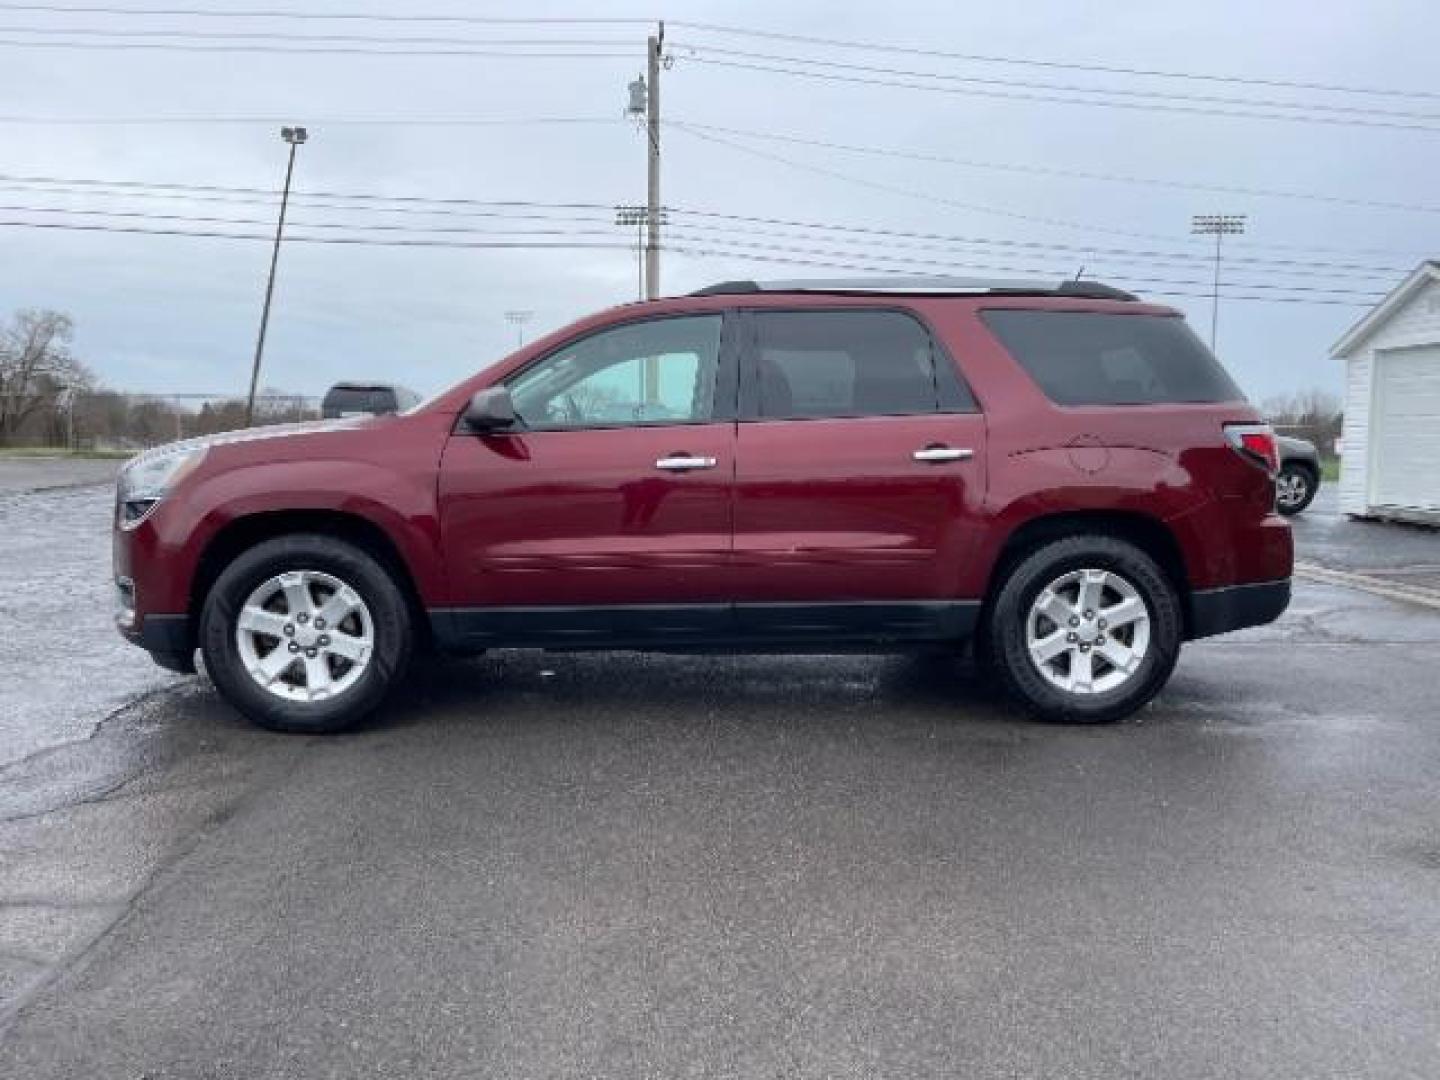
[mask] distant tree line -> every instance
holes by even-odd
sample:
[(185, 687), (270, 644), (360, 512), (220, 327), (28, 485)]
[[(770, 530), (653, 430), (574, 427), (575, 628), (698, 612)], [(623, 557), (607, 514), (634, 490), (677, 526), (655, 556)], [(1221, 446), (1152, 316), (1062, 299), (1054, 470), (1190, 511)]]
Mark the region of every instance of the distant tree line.
[(1335, 457), (1335, 444), (1341, 433), (1343, 415), (1340, 401), (1335, 395), (1319, 390), (1310, 390), (1289, 395), (1273, 397), (1263, 402), (1262, 411), (1280, 434), (1304, 439), (1313, 443), (1323, 457)]
[[(102, 388), (89, 368), (72, 353), (73, 322), (67, 313), (29, 309), (16, 312), (8, 322), (0, 323), (0, 446), (37, 446), (125, 450), (138, 449), (177, 439), (244, 427), (245, 400), (226, 396), (137, 395)], [(257, 397), (255, 422), (266, 424), (312, 419), (319, 415), (317, 401), (266, 387)]]

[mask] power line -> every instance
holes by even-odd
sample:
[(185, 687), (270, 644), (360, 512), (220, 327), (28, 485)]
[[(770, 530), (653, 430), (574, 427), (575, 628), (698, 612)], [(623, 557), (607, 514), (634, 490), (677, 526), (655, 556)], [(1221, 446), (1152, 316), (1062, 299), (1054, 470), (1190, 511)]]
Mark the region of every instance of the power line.
[[(0, 181), (33, 184), (60, 184), (90, 187), (107, 187), (126, 189), (279, 196), (278, 189), (223, 185), (210, 185), (127, 180), (107, 180), (0, 174)], [(568, 209), (613, 209), (612, 203), (584, 202), (546, 202), (534, 200), (483, 200), (466, 197), (432, 197), (409, 195), (385, 195), (377, 193), (352, 193), (315, 190), (296, 193), (304, 197), (353, 200), (364, 202), (387, 202), (519, 207), (544, 207)]]
[[(1000, 265), (963, 259), (958, 266), (955, 260), (938, 260), (912, 257), (907, 255), (903, 262), (931, 269), (938, 267), (952, 270), (1009, 273), (1032, 275), (1064, 275), (1065, 271), (1052, 265), (1048, 267)], [(1263, 292), (1316, 293), (1331, 296), (1353, 296), (1376, 300), (1386, 295), (1384, 291), (1309, 286), (1274, 283), (1230, 282), (1231, 287), (1259, 290)], [(837, 252), (832, 249), (798, 248), (793, 246), (761, 243), (751, 240), (740, 241), (718, 240), (701, 237), (704, 242), (718, 242), (760, 251), (777, 251), (819, 256), (835, 255), (875, 257), (865, 252)], [(1115, 278), (1151, 285), (1210, 286), (1210, 281), (1118, 274)], [(682, 241), (688, 238), (682, 232), (674, 235)]]
[[(692, 129), (680, 122), (671, 122), (693, 137), (712, 142), (749, 155), (783, 164), (789, 167), (822, 175), (854, 185), (931, 203), (1030, 222), (1129, 238), (1170, 243), (1178, 241), (1174, 236), (1129, 230), (1045, 217), (963, 202), (934, 194), (872, 180), (836, 170), (798, 161), (781, 155), (740, 144), (715, 134)], [(1321, 246), (1250, 242), (1245, 247), (1299, 252), (1318, 252), (1332, 254), (1362, 254), (1388, 256), (1415, 254), (1376, 249), (1347, 249)]]
[[(1257, 119), (1440, 132), (1435, 124), (1399, 122), (1403, 119), (1440, 122), (1440, 115), (1402, 112), (1318, 103), (1265, 101), (1020, 81), (908, 70), (701, 46), (697, 47), (711, 53), (750, 58), (771, 63), (717, 59), (712, 56), (690, 55), (691, 62), (795, 77), (1035, 102)], [(451, 46), (419, 45), (420, 40), (443, 41), (448, 39), (395, 39), (354, 35), (314, 35), (304, 38), (259, 32), (229, 33), (23, 27), (8, 32), (70, 35), (71, 40), (0, 38), (0, 47), (114, 51), (142, 50), (180, 52), (469, 58), (631, 60), (632, 51), (613, 51), (612, 41), (573, 42), (578, 47), (555, 52), (554, 42), (523, 49), (494, 47), (513, 43), (450, 39)], [(966, 86), (938, 85), (836, 72), (863, 72), (914, 79), (942, 80), (971, 84)], [(979, 88), (996, 86), (1057, 91), (1071, 96)], [(820, 71), (774, 66), (778, 63), (826, 68)], [(1224, 103), (1227, 107), (1172, 103), (1178, 101)], [(318, 44), (323, 41), (368, 43), (371, 47), (360, 44)], [(1145, 101), (1111, 100), (1116, 97), (1156, 99)], [(90, 40), (72, 40), (76, 35), (88, 35)]]
[(1404, 98), (1440, 100), (1440, 92), (1279, 79), (1272, 77), (1243, 76), (1169, 70), (1083, 62), (1066, 62), (990, 54), (967, 53), (920, 47), (856, 41), (675, 19), (671, 24), (679, 28), (721, 34), (856, 50), (953, 60), (1056, 70), (1080, 71), (1095, 74), (1118, 75), (1264, 87)]
[[(447, 217), (549, 221), (579, 221), (610, 222), (610, 214), (595, 212), (584, 215), (561, 213), (522, 212), (524, 208), (495, 207), (491, 209), (427, 208), (420, 206), (394, 206), (356, 205), (346, 202), (324, 201), (292, 196), (291, 205), (304, 209), (431, 217)], [(186, 203), (215, 203), (223, 205), (258, 206), (272, 207), (275, 200), (256, 196), (195, 194), (155, 191), (105, 192), (93, 188), (55, 187), (0, 182), (0, 190), (55, 196), (77, 195), (103, 198), (161, 200)], [(67, 208), (45, 207), (36, 209), (69, 212)], [(551, 209), (543, 204), (537, 204), (532, 208), (540, 211)], [(562, 206), (553, 209), (563, 210)]]
[[(818, 260), (758, 254), (713, 248), (699, 249), (676, 245), (668, 249), (676, 253), (702, 257), (738, 258), (747, 261), (877, 273), (906, 273), (907, 267), (883, 264), (879, 261), (848, 261)], [(1225, 300), (1360, 308), (1373, 306), (1372, 302), (1337, 299), (1333, 300), (1305, 297), (1284, 297), (1221, 293)], [(1154, 296), (1208, 299), (1209, 294), (1169, 290), (1147, 290)]]
[(148, 41), (130, 42), (48, 41), (0, 39), (0, 47), (67, 49), (94, 51), (118, 51), (141, 50), (210, 53), (320, 54), (425, 57), (475, 57), (529, 59), (620, 59), (634, 61), (634, 52), (525, 51), (513, 50), (418, 48), (364, 48), (349, 46), (312, 46), (282, 47), (274, 45), (214, 44)]
[[(1130, 261), (1197, 262), (1209, 258), (1204, 252), (1113, 247), (885, 228), (732, 213), (692, 208), (666, 207), (671, 214), (717, 221), (840, 233), (862, 237), (932, 241), (955, 245), (992, 246), (1062, 252), (1085, 260), (1099, 256)], [(335, 191), (298, 192), (293, 196), (298, 207), (428, 216), (526, 217), (516, 211), (544, 211), (533, 217), (546, 220), (557, 211), (593, 211), (596, 220), (609, 220), (611, 203), (545, 202), (534, 200), (484, 200), (471, 197), (433, 197)], [(268, 188), (0, 174), (0, 187), (47, 193), (87, 195), (104, 198), (136, 198), (260, 205), (270, 205), (280, 192)], [(1406, 268), (1345, 262), (1236, 256), (1231, 261), (1293, 273), (1298, 271), (1339, 270), (1356, 274), (1389, 276), (1406, 272)], [(1164, 238), (1171, 242), (1187, 242), (1177, 238)]]
[[(1171, 70), (1091, 62), (1049, 60), (993, 54), (974, 53), (792, 33), (688, 20), (670, 20), (674, 27), (712, 34), (819, 46), (828, 48), (1030, 68), (1261, 87), (1440, 101), (1440, 92), (1254, 76)], [(475, 16), (438, 13), (379, 13), (299, 11), (292, 9), (237, 9), (222, 11), (211, 8), (179, 7), (134, 7), (110, 5), (70, 5), (4, 2), (0, 9), (60, 15), (92, 14), (131, 17), (183, 17), (226, 20), (267, 19), (286, 21), (351, 22), (389, 24), (440, 24), (490, 26), (570, 26), (593, 25), (626, 26), (653, 25), (654, 18), (632, 17)]]
[(484, 25), (650, 25), (654, 19), (628, 17), (562, 17), (532, 16), (521, 17), (436, 14), (411, 14), (340, 12), (309, 12), (290, 9), (257, 9), (222, 11), (213, 8), (155, 7), (129, 7), (109, 5), (67, 5), (12, 3), (0, 3), (0, 10), (41, 12), (49, 14), (89, 14), (156, 17), (237, 18), (259, 18), (289, 20), (321, 20), (396, 23), (446, 23)]
[[(508, 118), (416, 116), (412, 117), (329, 117), (321, 116), (307, 121), (314, 126), (324, 125), (328, 127), (346, 125), (424, 127), (430, 126), (447, 127), (534, 126), (555, 125), (616, 125), (621, 121), (614, 117), (528, 117)], [(289, 122), (293, 117), (279, 115), (263, 116), (203, 116), (62, 117), (0, 114), (0, 123), (46, 125), (157, 125), (224, 124), (271, 125)]]
[[(811, 264), (834, 268), (865, 269), (880, 272), (902, 272), (907, 268), (892, 262), (884, 266), (874, 264), (887, 261), (861, 252), (839, 252), (700, 237), (693, 241), (710, 247), (688, 247), (691, 238), (681, 235), (676, 250), (726, 257), (804, 264), (812, 257), (831, 260)], [(380, 238), (361, 236), (293, 236), (288, 240), (302, 244), (414, 248), (524, 250), (628, 250), (630, 245), (624, 241), (534, 240), (480, 240), (413, 238)], [(86, 232), (255, 241), (267, 241), (272, 238), (264, 232), (235, 232), (210, 229), (149, 228), (141, 226), (0, 220), (0, 226)], [(1320, 292), (1323, 296), (1263, 296), (1223, 294), (1228, 299), (1332, 305), (1346, 303), (1369, 306), (1369, 302), (1350, 302), (1338, 298), (1345, 295), (1366, 296), (1371, 303), (1384, 293), (1363, 294), (1347, 290), (1311, 290), (1252, 284), (1234, 286), (1238, 288), (1257, 288), (1291, 292)], [(967, 264), (973, 269), (995, 270), (1006, 273), (1054, 274), (1054, 269), (995, 267), (985, 264)], [(1121, 278), (1137, 282), (1150, 281), (1158, 285), (1195, 283), (1165, 279)], [(1155, 294), (1201, 298), (1205, 294), (1146, 289)], [(906, 260), (911, 270), (917, 265), (936, 265), (932, 260)], [(855, 259), (873, 260), (867, 265), (856, 264)]]
[[(1037, 254), (1056, 253), (1070, 260), (1150, 264), (1175, 265), (1197, 264), (1207, 261), (1204, 254), (1109, 248), (1003, 238), (968, 237), (946, 234), (874, 229), (864, 227), (814, 223), (772, 218), (759, 218), (696, 210), (672, 209), (681, 218), (696, 216), (858, 236), (860, 240), (870, 238), (901, 249), (947, 251), (957, 245), (1017, 249)], [(1256, 272), (1278, 273), (1305, 278), (1372, 277), (1387, 280), (1408, 272), (1408, 268), (1322, 263), (1306, 260), (1276, 260), (1241, 256), (1228, 261), (1253, 267)], [(697, 223), (685, 221), (682, 227), (697, 228)], [(911, 239), (940, 243), (907, 243)], [(1320, 272), (1322, 268), (1336, 272)]]
[[(574, 224), (589, 225), (609, 224), (605, 219), (594, 217), (567, 218), (546, 217), (538, 219), (544, 223), (566, 225), (566, 228), (481, 229), (474, 226), (446, 226), (373, 223), (297, 221), (291, 223), (295, 229), (346, 230), (353, 232), (378, 232), (463, 235), (614, 236), (613, 228), (573, 228)], [(265, 218), (244, 218), (124, 211), (84, 208), (79, 209), (17, 205), (0, 205), (0, 213), (52, 214), (205, 225), (264, 226), (270, 222)], [(745, 237), (815, 243), (817, 237), (741, 229), (729, 226), (690, 222), (681, 226), (680, 230), (721, 231)], [(1256, 289), (1378, 296), (1383, 294), (1325, 286), (1305, 286), (1269, 282), (1255, 284), (1231, 283)], [(963, 257), (971, 268), (1023, 273), (1050, 273), (1054, 269), (974, 264), (968, 255)], [(824, 237), (818, 242), (856, 245), (867, 242), (866, 238)], [(1148, 277), (1145, 281), (1161, 284), (1201, 285), (1205, 282)], [(900, 249), (943, 252), (951, 249), (942, 246), (900, 245)], [(947, 261), (913, 260), (934, 266), (955, 267), (953, 258)], [(1047, 245), (1028, 244), (1020, 246), (1043, 250)], [(1031, 254), (1044, 253), (1033, 249)]]
[(1326, 103), (1230, 97), (1148, 89), (1130, 89), (1069, 83), (1035, 82), (1002, 78), (916, 70), (828, 60), (821, 58), (790, 56), (700, 45), (688, 47), (706, 53), (774, 63), (801, 64), (844, 71), (1013, 88), (1187, 102), (1256, 108), (1346, 113), (1395, 119), (1440, 120), (1440, 115)]
[(745, 154), (854, 185), (939, 205), (1016, 220), (1083, 231), (1095, 232), (1149, 240), (1169, 241), (1173, 238), (1155, 234), (1088, 224), (1036, 215), (952, 199), (947, 197), (872, 180), (790, 158), (741, 144), (715, 134), (694, 129), (683, 123), (672, 122), (678, 129), (696, 138), (714, 143)]
[(975, 96), (1007, 100), (1185, 114), (1379, 128), (1397, 130), (1440, 133), (1440, 123), (1431, 125), (1382, 120), (1367, 120), (1309, 114), (1285, 115), (1248, 109), (1224, 109), (1199, 106), (1076, 98), (1071, 96), (937, 85), (830, 72), (810, 71), (759, 63), (691, 56), (689, 62), (726, 68), (859, 85), (907, 89), (966, 96)]
[[(247, 51), (272, 51), (259, 42), (278, 42), (284, 47), (276, 51), (299, 51), (316, 43), (382, 45), (381, 51), (413, 56), (417, 47), (447, 46), (439, 55), (467, 54), (470, 49), (482, 50), (477, 55), (497, 55), (492, 49), (572, 47), (576, 48), (613, 47), (618, 42), (608, 39), (464, 39), (451, 36), (405, 37), (347, 34), (301, 34), (254, 30), (131, 29), (127, 28), (0, 26), (0, 34), (37, 34), (119, 41), (115, 47), (179, 47), (199, 41), (224, 41)], [(689, 48), (712, 54), (778, 63), (801, 64), (838, 70), (958, 82), (976, 85), (1194, 102), (1275, 109), (1348, 113), (1400, 119), (1440, 120), (1440, 116), (1320, 103), (1250, 99), (1046, 82), (1030, 82), (991, 77), (961, 75), (757, 52), (703, 44)], [(85, 42), (33, 41), (29, 45), (92, 47)], [(419, 54), (430, 55), (430, 49), (422, 49)], [(526, 53), (521, 55), (558, 55)], [(368, 53), (375, 50), (353, 50)]]
[(492, 48), (529, 47), (568, 47), (615, 46), (629, 43), (616, 38), (587, 38), (571, 39), (546, 37), (517, 39), (491, 38), (457, 38), (453, 36), (395, 37), (387, 35), (339, 34), (311, 34), (265, 30), (241, 30), (143, 29), (108, 27), (80, 27), (0, 25), (0, 34), (16, 33), (103, 39), (132, 38), (218, 40), (250, 40), (316, 43), (320, 42), (419, 45), (473, 45)]
[[(1440, 214), (1440, 205), (1428, 205), (1330, 195), (1281, 189), (1209, 184), (1062, 169), (1044, 166), (991, 162), (933, 153), (870, 146), (683, 121), (690, 129), (755, 139), (828, 149), (879, 157), (954, 165), (963, 167), (1055, 177), (1257, 197), (1295, 199), (1367, 208)], [(671, 125), (683, 123), (671, 119)]]
[[(483, 229), (472, 226), (447, 226), (373, 223), (292, 221), (291, 226), (298, 229), (337, 230), (417, 233), (472, 234), (593, 235), (614, 236), (614, 228), (591, 230), (571, 229)], [(29, 213), (160, 221), (212, 225), (264, 226), (270, 224), (270, 219), (226, 217), (202, 215), (160, 214), (138, 211), (41, 207), (30, 205), (0, 205), (0, 213)], [(554, 223), (608, 224), (608, 219), (596, 217), (586, 218), (544, 217), (537, 220)]]
[[(384, 239), (369, 237), (343, 237), (331, 236), (315, 237), (287, 236), (285, 242), (324, 245), (395, 247), (427, 247), (469, 249), (626, 249), (630, 246), (623, 241), (609, 242), (580, 242), (474, 241), (417, 239)], [(273, 235), (264, 233), (242, 233), (208, 230), (154, 229), (137, 226), (125, 226), (97, 224), (0, 220), (0, 227), (50, 230), (149, 235), (273, 242)]]

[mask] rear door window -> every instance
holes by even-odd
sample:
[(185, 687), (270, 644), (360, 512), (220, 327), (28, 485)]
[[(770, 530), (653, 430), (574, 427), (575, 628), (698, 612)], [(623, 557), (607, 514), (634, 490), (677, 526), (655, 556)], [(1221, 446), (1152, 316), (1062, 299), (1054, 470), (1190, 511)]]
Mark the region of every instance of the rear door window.
[(981, 313), (982, 320), (1052, 401), (1063, 406), (1243, 402), (1245, 396), (1208, 349), (1180, 317), (1121, 313), (993, 309)]
[(754, 311), (751, 367), (753, 413), (762, 419), (791, 419), (934, 413), (944, 408), (974, 408), (968, 395), (937, 383), (937, 364), (950, 365), (948, 356), (939, 356), (928, 332), (917, 320), (896, 311)]

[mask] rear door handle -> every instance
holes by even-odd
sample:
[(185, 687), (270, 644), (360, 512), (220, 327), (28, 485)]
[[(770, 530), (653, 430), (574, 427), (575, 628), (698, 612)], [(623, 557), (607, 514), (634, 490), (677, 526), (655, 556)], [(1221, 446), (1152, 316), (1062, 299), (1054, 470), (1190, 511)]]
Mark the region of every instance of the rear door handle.
[(939, 445), (931, 445), (913, 452), (912, 456), (915, 461), (930, 463), (943, 463), (970, 459), (975, 455), (972, 448), (958, 448)]
[(678, 453), (659, 458), (655, 464), (656, 469), (671, 471), (684, 471), (715, 468), (717, 461), (715, 457), (699, 457)]

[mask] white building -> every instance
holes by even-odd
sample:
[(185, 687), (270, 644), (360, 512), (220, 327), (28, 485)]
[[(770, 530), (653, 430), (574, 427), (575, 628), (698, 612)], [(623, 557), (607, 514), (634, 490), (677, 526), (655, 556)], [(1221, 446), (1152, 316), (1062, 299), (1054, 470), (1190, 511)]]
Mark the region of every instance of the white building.
[(1343, 513), (1440, 524), (1440, 261), (1425, 261), (1334, 345), (1331, 356), (1344, 360), (1346, 379), (1339, 507)]

